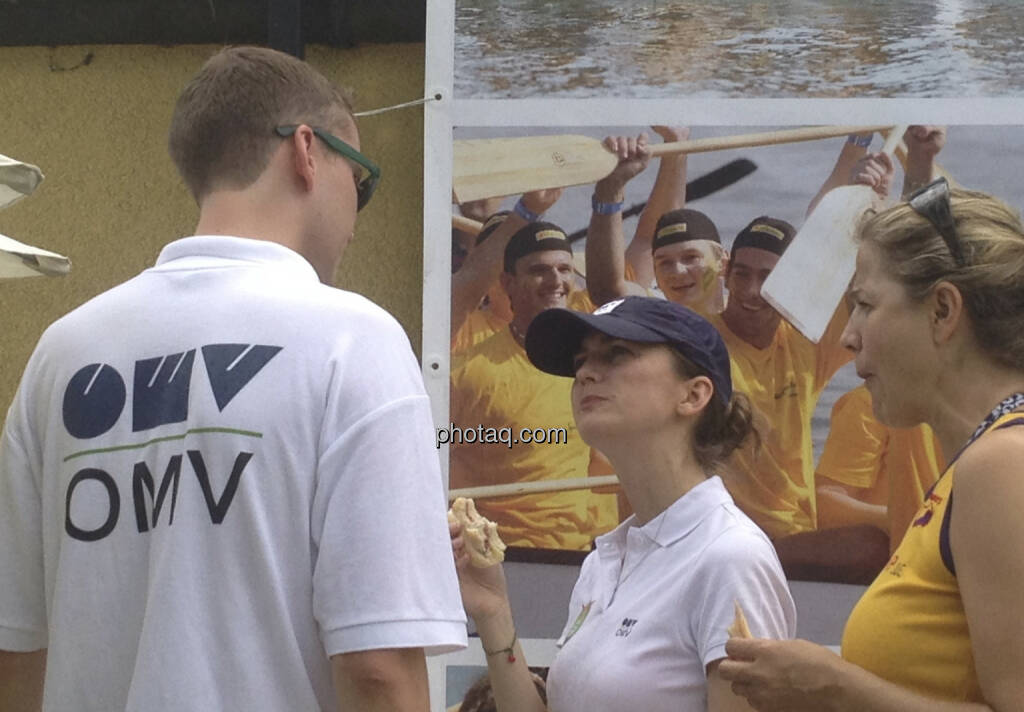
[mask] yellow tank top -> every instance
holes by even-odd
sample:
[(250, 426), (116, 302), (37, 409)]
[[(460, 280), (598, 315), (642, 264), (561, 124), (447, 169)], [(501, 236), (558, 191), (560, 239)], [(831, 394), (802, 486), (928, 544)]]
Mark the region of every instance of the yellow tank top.
[[(959, 591), (949, 541), (949, 521), (955, 465), (954, 460), (926, 497), (904, 538), (886, 566), (852, 611), (845, 628), (841, 648), (843, 658), (885, 679), (921, 694), (948, 701), (983, 702), (975, 668), (966, 617)], [(986, 432), (1011, 424), (1024, 424), (1024, 414), (1017, 412), (1000, 416)]]

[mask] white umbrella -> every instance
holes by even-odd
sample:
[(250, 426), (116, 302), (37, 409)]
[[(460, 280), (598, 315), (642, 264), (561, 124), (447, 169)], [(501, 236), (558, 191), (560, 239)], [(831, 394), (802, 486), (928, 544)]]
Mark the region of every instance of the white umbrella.
[[(41, 274), (51, 276), (62, 275), (70, 272), (70, 260), (63, 256), (22, 243), (0, 234), (0, 279), (36, 276)], [(21, 162), (0, 154), (0, 209), (8, 206), (32, 193), (43, 179), (43, 174), (37, 166)]]

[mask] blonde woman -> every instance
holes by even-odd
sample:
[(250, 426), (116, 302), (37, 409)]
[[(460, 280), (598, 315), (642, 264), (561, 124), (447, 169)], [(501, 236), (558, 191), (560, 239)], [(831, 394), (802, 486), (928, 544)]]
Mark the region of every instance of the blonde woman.
[(857, 270), (850, 293), (853, 311), (842, 342), (855, 353), (857, 369), (871, 393), (875, 415), (889, 426), (931, 425), (951, 461), (922, 504), (900, 546), (851, 614), (843, 637), (842, 658), (804, 641), (731, 640), (720, 672), (757, 710), (890, 712), (976, 712), (1021, 710), (1024, 694), (1024, 482), (1024, 329), (1024, 231), (1017, 215), (998, 200), (978, 192), (951, 191), (941, 178), (904, 202), (869, 219), (861, 228)]

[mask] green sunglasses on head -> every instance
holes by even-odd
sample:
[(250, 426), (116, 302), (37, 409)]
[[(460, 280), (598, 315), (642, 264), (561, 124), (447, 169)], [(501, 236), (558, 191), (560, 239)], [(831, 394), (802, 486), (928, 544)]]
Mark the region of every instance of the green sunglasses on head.
[[(379, 167), (372, 161), (343, 140), (319, 128), (311, 127), (314, 134), (322, 140), (332, 149), (346, 158), (356, 163), (362, 169), (356, 173), (357, 196), (357, 211), (362, 209), (370, 200), (380, 180), (381, 173)], [(293, 135), (300, 125), (278, 126), (275, 131), (279, 136), (286, 137)]]

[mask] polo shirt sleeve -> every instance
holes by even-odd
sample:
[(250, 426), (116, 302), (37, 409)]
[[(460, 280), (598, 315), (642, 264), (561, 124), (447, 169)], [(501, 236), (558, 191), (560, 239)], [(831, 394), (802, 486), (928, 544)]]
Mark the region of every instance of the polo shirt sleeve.
[(27, 652), (47, 647), (47, 622), (45, 602), (41, 497), (32, 457), (17, 432), (22, 421), (18, 393), (8, 415), (0, 443), (0, 571), (4, 572), (0, 578), (0, 650)]
[(728, 630), (735, 617), (734, 602), (738, 602), (743, 609), (753, 636), (760, 638), (789, 639), (796, 635), (796, 610), (784, 575), (773, 546), (763, 533), (744, 526), (736, 526), (727, 530), (706, 548), (701, 560), (701, 571), (694, 574), (703, 583), (698, 587), (694, 610), (696, 617), (692, 622), (697, 651), (705, 668), (712, 662), (726, 657), (725, 646), (729, 637)]
[(404, 333), (391, 316), (381, 312), (358, 337), (356, 347), (337, 358), (327, 401), (311, 521), (315, 553), (313, 588), (315, 614), (327, 655), (371, 649), (422, 647), (429, 653), (447, 652), (466, 645), (465, 615), (462, 608), (447, 525), (446, 506), (429, 400), (424, 390), (419, 370)]

